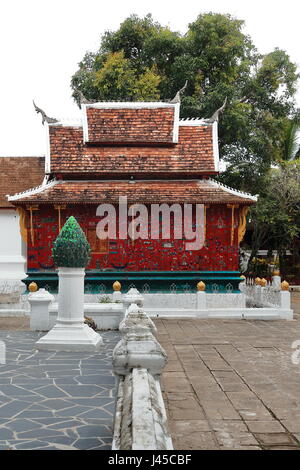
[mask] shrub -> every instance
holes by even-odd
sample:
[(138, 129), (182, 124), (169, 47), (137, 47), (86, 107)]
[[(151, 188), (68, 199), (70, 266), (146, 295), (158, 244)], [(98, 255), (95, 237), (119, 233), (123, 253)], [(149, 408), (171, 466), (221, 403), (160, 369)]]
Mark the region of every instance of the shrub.
[(59, 267), (79, 267), (83, 268), (87, 266), (90, 260), (91, 254), (90, 246), (83, 231), (75, 218), (71, 215), (67, 220), (55, 241), (53, 246), (52, 253), (55, 264)]

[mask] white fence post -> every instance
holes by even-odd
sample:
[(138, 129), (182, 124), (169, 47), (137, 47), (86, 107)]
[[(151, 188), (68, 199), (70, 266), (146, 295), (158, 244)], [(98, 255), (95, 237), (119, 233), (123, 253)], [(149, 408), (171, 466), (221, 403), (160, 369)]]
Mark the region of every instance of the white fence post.
[(279, 275), (275, 275), (273, 276), (272, 277), (272, 286), (273, 290), (278, 291), (282, 290), (281, 289), (281, 276)]
[(30, 293), (28, 296), (28, 301), (30, 305), (30, 329), (34, 331), (47, 331), (49, 328), (49, 309), (50, 303), (54, 300), (54, 296), (49, 293), (46, 289), (42, 288), (37, 291)]
[(206, 310), (206, 292), (204, 291), (197, 291), (197, 309), (200, 310)]
[(283, 309), (290, 309), (291, 307), (291, 295), (289, 291), (281, 291), (280, 294), (280, 308)]

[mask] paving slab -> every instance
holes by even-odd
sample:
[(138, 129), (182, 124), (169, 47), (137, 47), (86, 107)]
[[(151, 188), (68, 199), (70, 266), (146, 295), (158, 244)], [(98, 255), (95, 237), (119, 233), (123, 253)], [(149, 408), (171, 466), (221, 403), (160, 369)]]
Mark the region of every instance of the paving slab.
[(155, 319), (161, 344), (171, 356), (163, 374), (163, 394), (167, 412), (170, 430), (175, 448), (179, 450), (215, 449), (226, 450), (258, 450), (262, 449), (287, 450), (300, 450), (300, 364), (292, 364), (292, 342), (300, 340), (300, 293), (292, 293), (292, 301), (295, 314), (293, 321), (278, 321), (195, 319)]
[(39, 352), (35, 350), (35, 343), (42, 334), (26, 331), (26, 319), (21, 319), (19, 329), (16, 321), (7, 322), (15, 328), (9, 331), (0, 329), (0, 339), (6, 343), (6, 364), (0, 366), (0, 449), (70, 450), (87, 449), (105, 450), (111, 447), (113, 428), (113, 413), (115, 390), (115, 381), (112, 371), (111, 357), (113, 349), (120, 337), (117, 332), (101, 332), (104, 344), (99, 353)]

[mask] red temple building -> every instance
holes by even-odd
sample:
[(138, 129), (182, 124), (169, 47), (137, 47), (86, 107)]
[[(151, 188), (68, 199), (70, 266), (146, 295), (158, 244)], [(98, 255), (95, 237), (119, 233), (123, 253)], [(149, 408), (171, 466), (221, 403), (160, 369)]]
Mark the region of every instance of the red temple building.
[[(119, 280), (125, 288), (133, 285), (140, 289), (154, 292), (175, 289), (179, 292), (196, 289), (197, 282), (202, 279), (207, 285), (208, 290), (224, 291), (229, 284), (233, 292), (237, 292), (240, 280), (238, 248), (245, 232), (247, 209), (256, 201), (255, 197), (224, 186), (213, 179), (219, 172), (219, 165), (217, 120), (179, 119), (180, 103), (100, 103), (82, 105), (82, 122), (71, 124), (60, 122), (46, 123), (48, 150), (45, 159), (45, 179), (41, 186), (9, 197), (10, 203), (17, 207), (21, 215), (22, 232), (27, 234), (27, 282), (36, 281), (39, 286), (47, 286), (54, 290), (57, 286), (57, 276), (51, 253), (53, 242), (68, 217), (74, 215), (88, 238), (92, 251), (92, 258), (86, 272), (86, 292), (110, 292), (114, 281)], [(186, 250), (186, 239), (175, 239), (172, 229), (170, 239), (134, 239), (109, 238), (103, 241), (97, 237), (96, 228), (100, 218), (96, 212), (100, 204), (113, 204), (119, 215), (119, 196), (126, 196), (128, 205), (141, 203), (149, 207), (153, 204), (204, 205), (204, 244), (199, 250)], [(175, 220), (171, 213), (171, 228)], [(198, 228), (194, 219), (194, 231)]]

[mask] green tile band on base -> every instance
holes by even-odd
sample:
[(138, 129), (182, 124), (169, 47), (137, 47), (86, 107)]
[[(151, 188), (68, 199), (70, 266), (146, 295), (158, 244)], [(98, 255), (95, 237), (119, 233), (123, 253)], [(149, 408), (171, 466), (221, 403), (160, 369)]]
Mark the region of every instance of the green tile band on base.
[[(135, 272), (113, 271), (87, 271), (85, 278), (85, 294), (113, 294), (112, 284), (117, 280), (122, 284), (122, 292), (126, 292), (131, 287), (135, 287), (142, 293), (192, 293), (197, 291), (197, 283), (202, 280), (206, 285), (206, 292), (211, 293), (240, 293), (239, 286), (241, 280), (239, 271), (195, 271), (191, 272), (183, 271), (167, 271), (163, 272), (159, 271)], [(22, 281), (28, 286), (31, 282), (36, 282), (39, 288), (45, 288), (52, 293), (57, 293), (58, 285), (58, 276), (55, 271), (47, 272), (34, 272), (32, 271), (27, 273), (28, 277)]]

